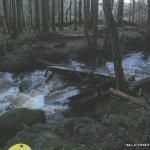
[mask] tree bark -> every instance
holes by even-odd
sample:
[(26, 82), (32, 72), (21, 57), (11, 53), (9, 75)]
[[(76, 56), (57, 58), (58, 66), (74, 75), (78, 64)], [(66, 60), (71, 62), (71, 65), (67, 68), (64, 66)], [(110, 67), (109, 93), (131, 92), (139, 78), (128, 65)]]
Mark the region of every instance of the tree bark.
[(70, 28), (71, 30), (72, 22), (72, 0), (70, 0)]
[(8, 10), (7, 1), (5, 0), (3, 0), (3, 5), (4, 17), (6, 24), (6, 28), (7, 26), (8, 33), (10, 33), (10, 25), (9, 21)]
[(82, 22), (82, 0), (79, 0), (79, 23), (81, 26)]
[(148, 24), (150, 24), (150, 1), (148, 0), (147, 0), (148, 4)]
[(35, 30), (40, 31), (40, 18), (39, 5), (39, 0), (34, 0), (35, 6)]
[(139, 106), (141, 106), (145, 108), (149, 109), (150, 107), (146, 102), (142, 102), (144, 101), (137, 98), (131, 96), (127, 94), (116, 89), (111, 88), (111, 89), (108, 90), (113, 94), (118, 96), (126, 100), (130, 100), (131, 101)]
[(18, 31), (21, 32), (22, 32), (22, 17), (21, 12), (22, 14), (21, 5), (21, 0), (16, 0), (17, 12), (17, 17), (18, 27)]
[(97, 35), (98, 31), (98, 0), (93, 0), (93, 11), (94, 15), (93, 18), (94, 16), (93, 21), (93, 39), (92, 43), (93, 47), (97, 47), (98, 33)]
[(77, 30), (77, 0), (75, 0), (74, 5), (74, 30)]
[(17, 36), (17, 24), (16, 11), (16, 0), (12, 0), (12, 22), (13, 20), (12, 29), (12, 38), (16, 38)]
[(21, 13), (22, 21), (22, 27), (25, 28), (25, 21), (24, 16), (23, 5), (22, 0), (20, 0)]
[(124, 4), (124, 0), (119, 0), (118, 4), (117, 17), (117, 24), (118, 26), (122, 26), (123, 24), (123, 12)]
[(28, 0), (29, 13), (29, 19), (28, 23), (29, 21), (28, 25), (29, 24), (31, 28), (33, 28), (33, 24), (32, 13), (32, 0)]
[(61, 0), (61, 12), (60, 16), (61, 14), (60, 23), (60, 30), (63, 30), (64, 22), (64, 0)]
[(87, 42), (89, 47), (91, 47), (92, 43), (88, 32), (88, 22), (89, 18), (88, 20), (87, 6), (88, 8), (87, 4), (87, 0), (84, 0), (84, 31)]
[(122, 60), (121, 55), (119, 49), (119, 39), (118, 35), (117, 26), (112, 14), (111, 3), (111, 1), (109, 0), (103, 0), (103, 7), (104, 13), (106, 20), (107, 25), (109, 29), (111, 35), (112, 41), (113, 56), (114, 62), (114, 67), (115, 75), (117, 83), (116, 84), (118, 89), (128, 90), (128, 86), (126, 81), (125, 81), (122, 65)]
[(52, 31), (55, 31), (56, 30), (55, 23), (55, 0), (52, 0)]
[(47, 6), (48, 2), (47, 0), (43, 0), (42, 3), (42, 32), (49, 32), (49, 26), (48, 15), (49, 17), (48, 12), (48, 4)]
[(133, 7), (132, 18), (132, 22), (136, 21), (135, 20), (135, 0), (133, 0)]

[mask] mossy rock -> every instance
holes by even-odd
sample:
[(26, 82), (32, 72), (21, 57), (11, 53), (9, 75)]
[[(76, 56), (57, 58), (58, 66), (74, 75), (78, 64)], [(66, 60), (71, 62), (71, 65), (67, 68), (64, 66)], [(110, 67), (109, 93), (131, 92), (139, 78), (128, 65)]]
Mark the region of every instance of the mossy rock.
[(0, 117), (0, 146), (2, 146), (11, 138), (16, 135), (16, 133), (22, 130), (24, 125), (30, 126), (36, 123), (45, 123), (46, 119), (44, 111), (40, 110), (31, 110), (23, 108), (22, 109), (18, 109), (10, 111), (4, 114)]
[(66, 119), (62, 125), (62, 126), (59, 131), (63, 135), (74, 137), (74, 138), (77, 137), (77, 138), (81, 143), (81, 141), (84, 142), (91, 141), (95, 139), (96, 141), (97, 137), (100, 139), (106, 131), (106, 129), (103, 125), (96, 121), (90, 118), (84, 117), (76, 117), (72, 118)]
[(32, 149), (33, 150), (68, 150), (86, 150), (86, 146), (81, 144), (77, 144), (74, 142), (68, 140), (64, 138), (64, 139), (55, 134), (51, 133), (51, 126), (46, 124), (40, 124), (32, 126), (32, 132), (30, 131), (25, 130), (20, 132), (12, 139), (8, 141), (4, 148), (4, 150), (6, 150), (11, 146), (17, 143), (25, 143), (29, 145)]

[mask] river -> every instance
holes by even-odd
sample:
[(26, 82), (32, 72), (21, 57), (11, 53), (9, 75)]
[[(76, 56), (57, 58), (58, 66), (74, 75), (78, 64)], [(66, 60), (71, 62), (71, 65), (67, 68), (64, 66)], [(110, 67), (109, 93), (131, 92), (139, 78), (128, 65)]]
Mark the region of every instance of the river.
[[(41, 109), (45, 111), (48, 117), (49, 116), (55, 114), (64, 110), (68, 109), (68, 97), (75, 95), (79, 92), (75, 85), (73, 85), (69, 83), (62, 79), (59, 75), (55, 75), (52, 80), (51, 80), (46, 84), (44, 81), (41, 85), (41, 86), (27, 93), (20, 93), (19, 89), (18, 87), (21, 81), (20, 79), (20, 75), (16, 75), (12, 73), (2, 72), (0, 74), (0, 115), (11, 109), (20, 108)], [(126, 79), (127, 78), (134, 76), (136, 80), (149, 76), (150, 72), (150, 55), (145, 55), (139, 52), (140, 53), (134, 52), (136, 53), (127, 54), (123, 60), (123, 66)], [(38, 82), (39, 81), (44, 78), (45, 70), (37, 70), (31, 73), (25, 73), (26, 78), (30, 79), (34, 83)], [(114, 75), (113, 64), (110, 60), (109, 62), (107, 62), (105, 67), (100, 68), (95, 71), (97, 72), (103, 72), (112, 75)], [(71, 61), (70, 65), (76, 68), (77, 69), (86, 68), (89, 67), (85, 65), (74, 61)]]

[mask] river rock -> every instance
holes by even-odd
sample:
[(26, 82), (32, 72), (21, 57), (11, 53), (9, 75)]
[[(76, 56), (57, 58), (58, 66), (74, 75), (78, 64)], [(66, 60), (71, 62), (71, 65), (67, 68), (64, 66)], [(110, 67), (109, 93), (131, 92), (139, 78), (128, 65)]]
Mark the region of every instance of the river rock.
[(16, 133), (22, 130), (24, 125), (30, 126), (36, 123), (45, 123), (46, 121), (46, 119), (44, 111), (40, 110), (31, 110), (23, 108), (21, 109), (12, 110), (4, 114), (0, 117), (0, 146), (2, 146), (10, 139), (14, 136), (16, 135)]
[(10, 88), (11, 87), (13, 83), (11, 81), (4, 79), (0, 79), (0, 92), (6, 91), (5, 90)]
[(29, 89), (32, 85), (32, 80), (27, 78), (26, 78), (22, 80), (19, 86), (20, 93), (21, 92), (26, 92), (28, 89), (29, 91)]

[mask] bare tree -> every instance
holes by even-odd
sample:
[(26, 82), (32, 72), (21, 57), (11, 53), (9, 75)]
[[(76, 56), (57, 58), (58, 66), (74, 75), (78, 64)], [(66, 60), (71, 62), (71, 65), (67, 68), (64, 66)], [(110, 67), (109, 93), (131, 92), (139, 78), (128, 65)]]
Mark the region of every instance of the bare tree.
[(148, 0), (147, 0), (148, 6), (148, 24), (150, 24), (150, 1)]
[(6, 25), (8, 32), (9, 34), (10, 32), (10, 25), (8, 13), (8, 8), (7, 1), (5, 0), (3, 0), (3, 5), (4, 17)]
[(92, 44), (88, 31), (88, 23), (89, 19), (88, 16), (89, 18), (88, 13), (88, 5), (87, 0), (84, 0), (84, 31), (85, 35), (88, 45), (89, 46), (93, 45)]
[(16, 0), (12, 0), (12, 22), (13, 20), (12, 29), (12, 38), (16, 38), (17, 36), (17, 20), (16, 15), (17, 17), (16, 12)]
[(55, 23), (55, 0), (52, 0), (52, 30), (55, 31), (56, 30)]
[(39, 0), (34, 0), (35, 8), (35, 29), (38, 31), (40, 31), (40, 18), (39, 5)]
[(77, 0), (75, 0), (74, 5), (74, 30), (77, 30)]
[(133, 0), (133, 7), (132, 18), (132, 22), (136, 21), (135, 20), (135, 0)]
[(93, 0), (93, 39), (92, 43), (93, 47), (96, 47), (97, 46), (98, 34), (97, 35), (98, 31), (98, 0)]
[(60, 23), (60, 30), (63, 30), (64, 22), (64, 0), (61, 0), (61, 11), (60, 16), (61, 14)]
[(31, 28), (33, 27), (33, 19), (32, 15), (33, 17), (32, 12), (32, 0), (28, 0), (28, 4), (29, 12), (29, 18), (28, 23)]
[(23, 29), (22, 24), (22, 17), (21, 13), (22, 15), (21, 4), (21, 0), (16, 0), (17, 12), (17, 17), (18, 27), (18, 31), (21, 32), (22, 32), (22, 27)]
[(123, 24), (123, 12), (124, 4), (124, 0), (119, 0), (118, 4), (117, 17), (117, 25), (120, 26)]
[(47, 0), (42, 0), (42, 31), (45, 32), (49, 32), (49, 22), (48, 18), (49, 20), (48, 15), (49, 17), (48, 12), (48, 4), (47, 6), (48, 2)]
[(71, 30), (72, 20), (72, 0), (70, 0), (70, 28)]
[(109, 0), (103, 0), (103, 7), (104, 13), (106, 20), (107, 25), (111, 34), (112, 44), (113, 53), (114, 65), (114, 69), (115, 73), (116, 81), (117, 88), (125, 90), (127, 87), (127, 82), (125, 81), (122, 65), (122, 60), (121, 55), (119, 49), (119, 39), (118, 35), (117, 26), (112, 14), (111, 1)]
[(79, 23), (81, 26), (82, 22), (82, 0), (79, 0)]

